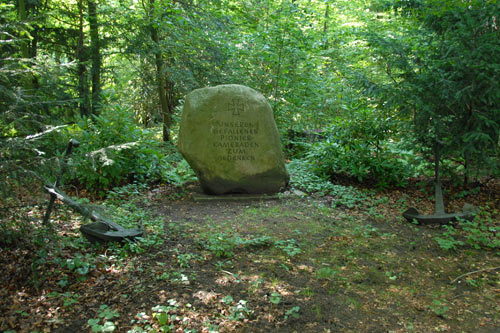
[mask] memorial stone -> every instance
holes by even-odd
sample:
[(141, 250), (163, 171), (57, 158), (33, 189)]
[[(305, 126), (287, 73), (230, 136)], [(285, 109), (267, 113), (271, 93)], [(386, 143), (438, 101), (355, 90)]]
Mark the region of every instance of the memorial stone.
[(193, 91), (186, 96), (181, 121), (178, 146), (181, 153), (196, 173), (204, 191), (209, 194), (244, 193), (252, 194), (265, 193), (275, 193), (288, 184), (289, 176), (285, 167), (281, 144), (271, 108), (264, 96), (251, 88), (240, 85), (220, 85), (220, 86), (198, 89)]

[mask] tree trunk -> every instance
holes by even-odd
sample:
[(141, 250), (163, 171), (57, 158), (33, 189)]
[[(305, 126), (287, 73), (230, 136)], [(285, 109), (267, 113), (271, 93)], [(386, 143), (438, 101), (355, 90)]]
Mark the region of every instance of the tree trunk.
[(470, 159), (470, 155), (468, 151), (465, 151), (464, 154), (464, 173), (463, 186), (464, 190), (466, 190), (468, 189), (469, 179)]
[(324, 41), (324, 45), (323, 47), (325, 50), (328, 49), (328, 29), (329, 11), (329, 4), (327, 1), (324, 17), (324, 25), (323, 29)]
[[(274, 81), (274, 108), (277, 105), (279, 96), (279, 83), (281, 75), (281, 71), (283, 52), (284, 46), (287, 20), (285, 20), (284, 25), (281, 32), (279, 44), (279, 49), (277, 65)], [(279, 10), (278, 21), (281, 21), (282, 11), (284, 10), (283, 5), (283, 1)]]
[[(42, 30), (38, 24), (33, 24), (30, 28), (31, 39), (28, 45), (28, 54), (30, 59), (36, 60), (38, 48), (39, 35), (39, 31)], [(35, 20), (39, 18), (39, 8), (36, 3), (27, 5), (27, 14), (31, 20)], [(31, 77), (31, 85), (35, 90), (39, 88), (39, 81), (37, 76), (33, 74)]]
[[(18, 17), (20, 22), (26, 22), (27, 16), (26, 5), (25, 0), (18, 0)], [(25, 59), (29, 57), (28, 44), (24, 39), (23, 32), (21, 32), (21, 39), (23, 40), (21, 43), (21, 57)]]
[(86, 64), (87, 59), (88, 61), (84, 44), (84, 29), (83, 0), (78, 0), (79, 19), (79, 23), (78, 42), (76, 52), (76, 57), (78, 61), (77, 71), (79, 83), (78, 89), (79, 97), (79, 105), (80, 113), (82, 117), (87, 117), (90, 115), (89, 104), (89, 89), (87, 79), (87, 71)]
[[(29, 54), (31, 59), (35, 60), (37, 56), (38, 41), (39, 37), (38, 33), (40, 29), (38, 26), (34, 26), (33, 30), (31, 33), (32, 38), (29, 49)], [(32, 85), (32, 86), (35, 90), (39, 88), (40, 84), (37, 75), (32, 75), (31, 79)]]
[(175, 107), (177, 103), (177, 101), (174, 83), (166, 77), (165, 78), (166, 92), (167, 108), (168, 112), (164, 123), (167, 129), (171, 128), (172, 124), (173, 121), (172, 116), (174, 113)]
[[(463, 153), (464, 157), (464, 176), (463, 185), (464, 189), (467, 189), (470, 180), (469, 175), (470, 177), (471, 161), (471, 152), (469, 149), (465, 149)], [(470, 133), (473, 129), (473, 105), (471, 101), (471, 104), (466, 104), (467, 110), (467, 117), (465, 122), (467, 125), (467, 132), (469, 132)], [(462, 136), (461, 141), (461, 145), (464, 146), (466, 145), (466, 141), (465, 143)], [(474, 91), (474, 89), (471, 90)]]
[[(21, 40), (20, 47), (21, 58), (25, 61), (29, 58), (30, 54), (29, 53), (29, 43), (27, 38), (25, 29), (22, 29), (19, 36)], [(25, 23), (27, 20), (27, 11), (26, 4), (25, 0), (18, 0), (18, 18), (21, 23)], [(24, 87), (27, 91), (32, 89), (32, 79), (30, 73), (28, 73), (24, 79)]]
[(156, 81), (160, 104), (160, 110), (162, 119), (163, 135), (163, 141), (167, 142), (170, 141), (170, 136), (169, 131), (171, 124), (172, 120), (168, 104), (166, 86), (167, 84), (164, 71), (164, 61), (162, 55), (159, 41), (158, 30), (155, 26), (153, 22), (154, 14), (155, 0), (150, 0), (150, 18), (151, 37), (155, 45), (154, 54), (155, 52), (156, 77)]
[(92, 96), (91, 101), (91, 105), (90, 114), (97, 114), (98, 112), (100, 102), (101, 82), (100, 73), (101, 75), (101, 58), (100, 51), (99, 28), (97, 16), (96, 4), (94, 0), (87, 0), (88, 4), (88, 15), (90, 31), (90, 50), (92, 67), (91, 70)]

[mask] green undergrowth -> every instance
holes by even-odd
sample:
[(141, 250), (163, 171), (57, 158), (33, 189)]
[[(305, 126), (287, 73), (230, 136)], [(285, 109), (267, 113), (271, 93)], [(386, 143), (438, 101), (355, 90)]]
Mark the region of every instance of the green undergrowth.
[(79, 147), (74, 149), (70, 161), (71, 167), (65, 177), (66, 181), (97, 194), (102, 197), (115, 187), (133, 183), (144, 184), (155, 182), (167, 182), (179, 186), (196, 179), (193, 171), (171, 143), (166, 143), (159, 140), (159, 128), (142, 128), (137, 122), (132, 111), (120, 105), (107, 105), (99, 115), (80, 119), (73, 125), (65, 129), (63, 142), (67, 142), (70, 138), (77, 139), (80, 143)]
[(434, 238), (442, 249), (452, 251), (457, 251), (460, 249), (472, 248), (478, 250), (483, 249), (496, 251), (500, 257), (500, 226), (495, 219), (497, 212), (482, 208), (472, 221), (460, 219), (457, 222), (442, 226), (442, 234)]
[(302, 251), (298, 245), (296, 240), (292, 238), (283, 240), (278, 239), (268, 236), (260, 236), (243, 238), (240, 234), (224, 233), (202, 233), (199, 237), (198, 243), (202, 249), (206, 250), (215, 255), (215, 257), (228, 259), (234, 257), (236, 251), (241, 251), (246, 250), (251, 251), (259, 248), (274, 247), (274, 248), (282, 251), (283, 255), (289, 258), (292, 258), (302, 253)]
[[(29, 259), (31, 263), (31, 273), (28, 277), (34, 286), (41, 286), (57, 279), (57, 285), (63, 289), (76, 281), (81, 282), (96, 272), (109, 266), (122, 265), (136, 255), (152, 249), (161, 247), (163, 243), (162, 232), (164, 228), (164, 219), (153, 216), (148, 210), (143, 208), (144, 201), (140, 187), (135, 187), (135, 193), (132, 186), (128, 186), (126, 192), (121, 188), (111, 192), (110, 199), (98, 205), (90, 203), (88, 199), (76, 199), (80, 203), (126, 228), (141, 228), (145, 231), (144, 236), (136, 238), (134, 241), (126, 240), (122, 243), (113, 243), (105, 245), (91, 243), (82, 236), (78, 229), (80, 224), (90, 223), (64, 206), (57, 207), (53, 215), (53, 220), (49, 226), (33, 224), (30, 232), (31, 238), (22, 230), (16, 235), (17, 239), (22, 241), (18, 246), (29, 248), (37, 248)], [(33, 209), (30, 213), (41, 217), (44, 212)], [(66, 230), (63, 234), (54, 232), (63, 226)]]
[(360, 190), (354, 187), (334, 184), (325, 176), (318, 175), (314, 170), (313, 165), (307, 160), (296, 159), (287, 164), (287, 168), (290, 174), (290, 187), (312, 194), (323, 196), (329, 196), (334, 199), (333, 204), (335, 206), (344, 206), (348, 208), (362, 207), (368, 205), (373, 200), (375, 191), (365, 190)]
[[(475, 223), (461, 224), (455, 227), (469, 234), (469, 246), (457, 247), (453, 253), (434, 240), (442, 236), (442, 230), (407, 223), (400, 218), (391, 221), (374, 219), (367, 210), (359, 213), (355, 210), (339, 211), (338, 206), (319, 204), (314, 198), (276, 204), (263, 203), (249, 206), (232, 220), (210, 221), (199, 226), (188, 223), (187, 227), (202, 232), (196, 237), (199, 248), (213, 255), (206, 260), (215, 260), (215, 267), (230, 272), (242, 287), (255, 292), (256, 282), (262, 292), (253, 297), (246, 298), (248, 307), (254, 309), (257, 295), (269, 294), (269, 301), (279, 303), (281, 299), (287, 299), (287, 308), (281, 312), (317, 319), (335, 317), (328, 302), (345, 305), (344, 315), (351, 311), (367, 318), (382, 315), (377, 321), (386, 322), (398, 318), (402, 323), (390, 327), (412, 327), (417, 331), (433, 330), (437, 327), (461, 328), (464, 320), (469, 323), (465, 326), (472, 329), (478, 321), (487, 320), (491, 323), (500, 324), (500, 317), (492, 315), (498, 308), (494, 296), (490, 297), (487, 291), (498, 287), (498, 274), (494, 271), (480, 272), (452, 281), (463, 274), (481, 267), (492, 267), (500, 265), (500, 257), (495, 253), (493, 245), (497, 240), (496, 229), (488, 228), (489, 241), (469, 231)], [(462, 308), (470, 306), (470, 298), (478, 298), (482, 301), (473, 306), (490, 314), (479, 315), (463, 312)], [(379, 310), (370, 310), (362, 304), (379, 304)], [(258, 273), (259, 279), (252, 282), (250, 277)], [(237, 263), (242, 262), (254, 262), (248, 267)], [(244, 237), (233, 230), (245, 230)], [(295, 306), (301, 311), (294, 312)], [(309, 282), (304, 283), (300, 276)], [(463, 297), (464, 292), (471, 296)], [(397, 308), (396, 314), (391, 310)]]
[[(56, 230), (73, 224), (63, 237), (57, 236), (51, 241), (43, 228), (33, 240), (37, 247), (31, 259), (31, 282), (40, 290), (49, 290), (46, 300), (69, 316), (83, 318), (83, 330), (133, 332), (170, 331), (271, 331), (278, 326), (285, 331), (301, 330), (307, 321), (315, 332), (330, 329), (333, 322), (342, 322), (346, 331), (364, 331), (384, 327), (393, 330), (435, 331), (442, 328), (471, 331), (481, 323), (487, 327), (500, 326), (498, 300), (494, 292), (498, 287), (498, 223), (494, 209), (484, 207), (473, 222), (460, 221), (443, 229), (417, 225), (404, 221), (402, 217), (383, 215), (379, 209), (391, 205), (388, 198), (347, 187), (330, 186), (323, 182), (326, 192), (301, 198), (285, 198), (275, 201), (240, 203), (220, 203), (216, 208), (192, 202), (172, 202), (155, 196), (149, 188), (139, 184), (113, 189), (98, 211), (127, 228), (143, 227), (147, 233), (141, 238), (121, 244), (93, 245), (79, 235), (77, 228), (82, 219), (59, 205), (55, 212)], [(299, 183), (322, 182), (305, 173), (301, 179), (292, 174), (293, 186), (305, 190)], [(21, 308), (8, 316), (34, 316), (29, 309)], [(110, 289), (109, 294), (93, 291)], [(90, 298), (95, 298), (95, 303), (87, 304)], [(176, 208), (181, 214), (172, 214)]]

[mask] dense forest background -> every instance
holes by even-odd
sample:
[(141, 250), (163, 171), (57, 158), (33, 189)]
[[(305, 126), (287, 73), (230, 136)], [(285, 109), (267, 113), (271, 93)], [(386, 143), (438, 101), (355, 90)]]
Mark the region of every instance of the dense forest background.
[[(494, 0), (12, 0), (0, 2), (0, 267), (0, 327), (2, 331), (184, 332), (283, 331), (421, 332), (444, 331), (492, 332), (499, 326), (500, 210), (500, 2)], [(190, 195), (196, 190), (196, 176), (176, 148), (184, 96), (196, 88), (234, 83), (246, 85), (262, 93), (272, 105), (291, 177), (289, 187), (272, 202), (197, 203)], [(440, 152), (444, 199), (450, 213), (458, 210), (467, 200), (477, 206), (475, 218), (432, 228), (405, 221), (401, 212), (414, 205), (426, 215), (434, 210), (435, 152)], [(88, 221), (65, 205), (69, 202), (79, 212), (95, 211), (127, 228), (141, 228), (145, 235), (119, 244), (93, 245), (81, 236), (78, 227)], [(47, 193), (47, 183), (68, 194), (61, 203)], [(70, 139), (79, 141), (68, 156)]]
[(184, 95), (196, 88), (228, 83), (245, 84), (263, 93), (272, 105), (291, 168), (306, 169), (323, 178), (346, 176), (360, 181), (371, 180), (379, 189), (394, 185), (404, 186), (408, 178), (432, 174), (431, 161), (436, 142), (442, 147), (445, 174), (462, 183), (499, 175), (500, 86), (498, 82), (500, 42), (497, 18), (500, 5), (495, 1), (374, 0), (369, 1), (96, 1), (21, 0), (0, 5), (1, 19), (0, 125), (1, 187), (6, 196), (20, 180), (28, 187), (34, 176), (55, 178), (53, 157), (61, 154), (70, 136), (82, 142), (65, 181), (103, 196), (109, 188), (129, 182), (182, 182), (193, 178), (192, 173), (174, 150)]

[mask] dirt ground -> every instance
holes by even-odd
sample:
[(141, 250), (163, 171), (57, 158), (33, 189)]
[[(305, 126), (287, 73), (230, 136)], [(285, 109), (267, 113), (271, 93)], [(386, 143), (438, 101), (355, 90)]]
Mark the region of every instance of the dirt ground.
[[(153, 246), (119, 257), (120, 252), (106, 247), (91, 247), (82, 240), (80, 248), (64, 248), (59, 256), (74, 258), (77, 251), (84, 259), (88, 253), (97, 259), (85, 277), (48, 261), (42, 267), (53, 275), (37, 287), (30, 287), (27, 281), (33, 261), (29, 254), (36, 249), (18, 245), (16, 249), (3, 248), (0, 257), (4, 272), (1, 281), (0, 329), (4, 331), (72, 332), (91, 331), (89, 320), (96, 319), (95, 329), (105, 331), (105, 323), (109, 322), (116, 332), (396, 332), (500, 332), (500, 249), (465, 247), (452, 251), (445, 250), (434, 240), (442, 234), (441, 228), (415, 225), (402, 220), (401, 213), (405, 206), (418, 205), (421, 210), (432, 209), (432, 197), (414, 198), (403, 192), (387, 192), (358, 198), (354, 208), (333, 197), (295, 196), (265, 201), (193, 201), (191, 195), (195, 188), (189, 188), (177, 196), (171, 189), (161, 186), (147, 192), (139, 202), (142, 209), (164, 223), (164, 231)], [(60, 207), (58, 229), (69, 237), (78, 237), (77, 222)], [(462, 205), (460, 197), (449, 205)], [(483, 190), (476, 195), (492, 195)]]

